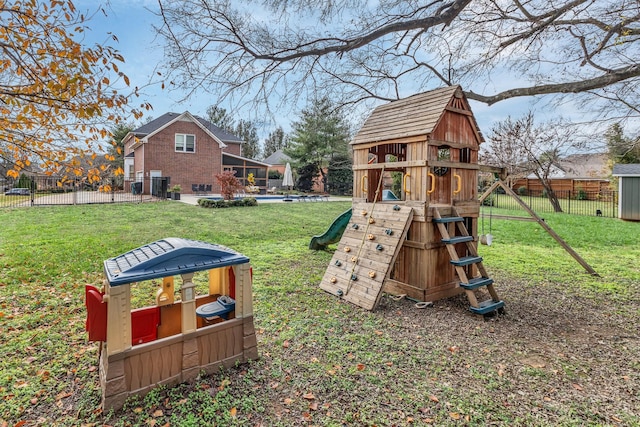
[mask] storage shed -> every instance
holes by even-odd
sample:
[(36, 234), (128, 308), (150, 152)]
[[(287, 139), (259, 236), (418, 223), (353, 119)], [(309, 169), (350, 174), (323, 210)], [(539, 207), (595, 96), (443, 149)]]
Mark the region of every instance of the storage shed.
[[(251, 270), (248, 258), (226, 247), (209, 243), (179, 238), (165, 238), (104, 261), (105, 282), (103, 291), (91, 285), (86, 286), (87, 328), (90, 341), (100, 341), (100, 357), (99, 368), (104, 410), (121, 408), (130, 395), (143, 395), (157, 385), (170, 385), (194, 379), (201, 371), (212, 373), (221, 366), (230, 367), (237, 363), (257, 358), (257, 343), (253, 324)], [(155, 305), (131, 310), (131, 284), (159, 279), (155, 295)], [(208, 272), (199, 279), (208, 282), (208, 293), (197, 297), (194, 274), (201, 271)], [(179, 298), (175, 298), (174, 278), (180, 279)]]
[(613, 176), (618, 177), (619, 181), (619, 195), (618, 214), (619, 218), (626, 220), (640, 221), (640, 164), (617, 164), (613, 166)]

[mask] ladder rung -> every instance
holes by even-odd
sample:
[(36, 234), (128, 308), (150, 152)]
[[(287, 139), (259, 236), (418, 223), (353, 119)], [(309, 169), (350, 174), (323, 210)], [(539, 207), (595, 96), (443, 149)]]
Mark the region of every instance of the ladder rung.
[(463, 257), (458, 260), (451, 260), (450, 263), (455, 266), (465, 266), (482, 262), (482, 257), (478, 256), (466, 256), (468, 257)]
[(461, 217), (456, 217), (458, 216), (454, 217), (447, 217), (437, 218), (433, 218), (432, 221), (436, 223), (442, 223), (461, 222), (465, 220)]
[(479, 303), (479, 307), (469, 307), (470, 311), (476, 314), (486, 314), (497, 310), (504, 307), (504, 301), (487, 300)]
[(446, 244), (454, 244), (473, 241), (475, 237), (471, 236), (454, 236), (456, 237), (451, 237), (447, 239), (442, 239), (441, 241)]
[(474, 290), (479, 288), (483, 286), (487, 286), (493, 284), (493, 279), (484, 277), (477, 277), (479, 278), (474, 278), (469, 280), (469, 283), (467, 283), (459, 282), (460, 286), (467, 290)]

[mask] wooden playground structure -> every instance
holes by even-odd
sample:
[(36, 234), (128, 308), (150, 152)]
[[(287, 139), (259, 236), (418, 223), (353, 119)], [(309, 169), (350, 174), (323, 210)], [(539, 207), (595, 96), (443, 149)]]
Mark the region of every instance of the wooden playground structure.
[[(143, 395), (158, 385), (171, 385), (194, 379), (202, 372), (213, 373), (222, 366), (226, 367), (258, 357), (253, 320), (251, 267), (248, 258), (223, 246), (179, 238), (166, 238), (138, 248), (104, 262), (105, 280), (103, 291), (91, 285), (86, 286), (87, 328), (90, 341), (98, 341), (100, 355), (99, 368), (103, 409), (120, 409), (130, 395)], [(155, 297), (156, 305), (131, 310), (131, 284), (156, 279), (160, 281)], [(205, 270), (209, 288), (208, 295), (196, 296), (193, 274)], [(174, 297), (176, 275), (180, 279), (179, 300)]]
[[(352, 141), (354, 181), (352, 214), (344, 229), (337, 248), (320, 284), (321, 289), (368, 310), (374, 310), (384, 292), (397, 295), (401, 294), (420, 302), (430, 302), (466, 292), (472, 314), (484, 315), (503, 310), (504, 305), (477, 252), (480, 203), (477, 192), (478, 174), (483, 167), (478, 164), (478, 152), (483, 138), (463, 91), (458, 85), (416, 95), (383, 105), (375, 109)], [(310, 245), (313, 250), (326, 246), (324, 236), (315, 236)], [(541, 224), (549, 233), (554, 232), (545, 224)]]

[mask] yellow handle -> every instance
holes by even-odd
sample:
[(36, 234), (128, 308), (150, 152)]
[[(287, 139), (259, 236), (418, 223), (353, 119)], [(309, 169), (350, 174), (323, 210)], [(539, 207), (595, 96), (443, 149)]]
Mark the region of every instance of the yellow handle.
[(408, 194), (410, 193), (410, 191), (407, 187), (407, 183), (409, 176), (410, 178), (410, 173), (409, 175), (408, 173), (404, 175), (403, 185), (404, 189), (404, 192)]
[(461, 189), (461, 176), (459, 175), (454, 173), (454, 177), (456, 180), (456, 188), (453, 192), (454, 195), (460, 193)]
[(367, 179), (367, 175), (363, 175), (361, 181), (361, 186), (363, 193), (367, 194), (367, 188), (365, 188), (365, 180)]
[(434, 174), (430, 172), (428, 172), (428, 175), (431, 180), (431, 184), (430, 188), (427, 192), (427, 194), (432, 194), (435, 190), (435, 186), (436, 178)]

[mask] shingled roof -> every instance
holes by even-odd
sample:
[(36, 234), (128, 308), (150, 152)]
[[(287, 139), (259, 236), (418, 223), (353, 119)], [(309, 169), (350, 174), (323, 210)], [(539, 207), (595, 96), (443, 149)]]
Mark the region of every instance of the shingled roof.
[(640, 164), (615, 164), (613, 167), (613, 176), (640, 176)]
[[(180, 113), (168, 112), (144, 125), (132, 131), (132, 132), (136, 137), (140, 138), (153, 133), (170, 122), (185, 114), (186, 113)], [(205, 119), (197, 116), (192, 116), (204, 127), (221, 141), (223, 142), (240, 143), (245, 142), (238, 137), (223, 130), (217, 126)]]
[[(453, 97), (463, 98), (466, 105), (469, 105), (460, 86), (450, 86), (418, 94), (377, 107), (365, 122), (352, 141), (352, 145), (374, 142), (403, 138), (421, 135), (428, 135), (433, 132), (450, 102)], [(475, 126), (478, 130), (477, 123)]]

